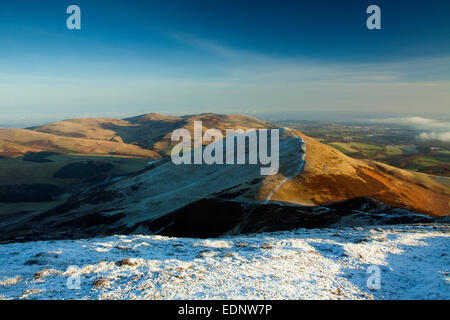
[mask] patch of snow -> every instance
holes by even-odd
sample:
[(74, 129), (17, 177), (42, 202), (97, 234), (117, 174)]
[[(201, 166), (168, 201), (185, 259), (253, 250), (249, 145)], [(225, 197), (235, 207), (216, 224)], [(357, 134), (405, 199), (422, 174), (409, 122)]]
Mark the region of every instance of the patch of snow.
[(157, 163), (163, 160), (161, 157), (160, 159), (158, 159), (153, 161), (147, 162), (148, 165), (152, 165)]
[[(6, 299), (450, 299), (450, 266), (449, 262), (450, 226), (445, 224), (425, 224), (396, 226), (314, 229), (300, 229), (293, 231), (207, 239), (174, 238), (159, 236), (123, 235), (81, 240), (43, 241), (0, 245), (0, 297)], [(368, 269), (373, 264), (381, 269), (381, 288), (373, 291), (367, 287)], [(68, 289), (67, 280), (78, 275), (80, 279), (80, 289)], [(78, 269), (68, 268), (75, 265)]]

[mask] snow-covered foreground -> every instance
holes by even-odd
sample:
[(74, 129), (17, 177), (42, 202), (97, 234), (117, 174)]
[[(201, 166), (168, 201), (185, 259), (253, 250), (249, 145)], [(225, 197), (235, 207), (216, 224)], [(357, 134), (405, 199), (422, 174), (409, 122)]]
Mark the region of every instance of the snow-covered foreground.
[[(450, 299), (450, 225), (417, 225), (413, 226), (390, 226), (375, 228), (316, 229), (202, 240), (156, 236), (119, 236), (82, 240), (48, 241), (0, 245), (0, 297), (10, 299), (230, 299)], [(367, 288), (368, 269), (371, 265), (380, 266), (381, 287), (378, 291)], [(66, 282), (76, 286), (76, 271), (68, 266), (80, 267), (80, 289), (69, 289)]]

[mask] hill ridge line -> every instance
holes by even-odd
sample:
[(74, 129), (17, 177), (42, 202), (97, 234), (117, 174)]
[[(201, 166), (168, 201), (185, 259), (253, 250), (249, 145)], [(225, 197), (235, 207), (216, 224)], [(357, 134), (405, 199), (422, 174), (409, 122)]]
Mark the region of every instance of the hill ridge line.
[(306, 154), (306, 144), (303, 138), (296, 134), (291, 129), (287, 127), (286, 127), (281, 128), (287, 131), (292, 135), (297, 138), (301, 141), (301, 146), (305, 146), (301, 149), (303, 150), (300, 163), (295, 173), (284, 178), (269, 194), (264, 202), (264, 204), (270, 203), (269, 202), (277, 190), (278, 190), (288, 181), (298, 175), (299, 175), (304, 166)]

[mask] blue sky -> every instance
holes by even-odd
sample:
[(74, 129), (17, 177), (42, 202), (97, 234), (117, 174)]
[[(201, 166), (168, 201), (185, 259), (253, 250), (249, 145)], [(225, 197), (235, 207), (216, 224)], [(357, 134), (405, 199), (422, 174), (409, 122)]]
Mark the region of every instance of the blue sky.
[[(448, 115), (450, 96), (450, 1), (374, 1), (356, 0), (334, 1), (186, 1), (61, 1), (19, 1), (0, 3), (0, 123), (19, 121), (42, 121), (84, 116), (122, 117), (148, 112), (179, 114), (203, 112), (231, 112), (250, 113), (307, 111), (420, 115)], [(371, 31), (366, 28), (366, 7), (375, 3), (381, 7), (382, 29)], [(72, 4), (80, 5), (82, 15), (82, 30), (66, 29), (66, 7)]]

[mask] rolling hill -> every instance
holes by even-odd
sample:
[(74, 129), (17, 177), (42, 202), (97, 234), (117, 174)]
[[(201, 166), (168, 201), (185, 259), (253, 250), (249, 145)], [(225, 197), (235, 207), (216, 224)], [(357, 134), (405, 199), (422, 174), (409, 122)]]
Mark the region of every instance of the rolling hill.
[[(74, 119), (57, 122), (38, 127), (31, 128), (33, 131), (51, 134), (57, 136), (82, 138), (91, 140), (112, 141), (128, 144), (155, 151), (163, 155), (168, 154), (173, 144), (170, 140), (171, 131), (180, 128), (184, 128), (192, 131), (194, 121), (201, 120), (205, 127), (223, 130), (227, 128), (241, 129), (258, 128), (268, 128), (272, 126), (262, 121), (243, 115), (227, 115), (211, 114), (189, 115), (180, 117), (166, 116), (155, 113), (151, 113), (121, 120), (113, 119)], [(142, 156), (139, 152), (135, 156)]]
[(9, 129), (0, 133), (0, 140), (33, 148), (58, 148), (73, 149), (73, 145), (86, 152), (97, 153), (113, 150), (121, 154), (136, 152), (134, 156), (143, 155), (163, 158), (160, 162), (150, 169), (74, 196), (64, 203), (47, 211), (0, 224), (4, 231), (0, 240), (78, 237), (87, 237), (120, 233), (133, 233), (199, 236), (199, 237), (290, 229), (302, 226), (309, 227), (428, 221), (429, 217), (440, 217), (449, 215), (450, 188), (448, 179), (402, 170), (373, 161), (354, 159), (295, 130), (280, 127), (280, 168), (277, 175), (260, 176), (260, 165), (175, 165), (166, 157), (173, 145), (170, 139), (171, 130), (184, 127), (192, 132), (194, 120), (202, 120), (204, 128), (217, 128), (223, 131), (227, 128), (274, 128), (271, 124), (247, 116), (206, 114), (177, 117), (168, 117), (157, 114), (148, 114), (123, 120), (105, 119), (77, 119), (64, 121), (30, 129)]
[[(132, 144), (128, 144), (118, 141), (114, 141), (64, 136), (25, 129), (0, 129), (0, 155), (9, 157), (22, 155), (31, 151), (52, 151), (65, 154), (118, 155), (151, 158), (160, 158), (159, 154), (151, 150), (145, 149)], [(11, 150), (11, 145), (16, 148)]]

